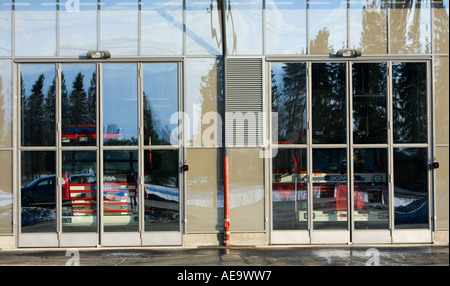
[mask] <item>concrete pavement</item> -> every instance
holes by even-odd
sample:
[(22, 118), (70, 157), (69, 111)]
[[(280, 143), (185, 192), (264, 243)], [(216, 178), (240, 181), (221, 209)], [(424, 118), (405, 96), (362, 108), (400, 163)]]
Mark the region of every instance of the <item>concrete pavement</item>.
[(37, 249), (26, 249), (0, 250), (0, 266), (66, 266), (70, 265), (91, 266), (224, 266), (364, 266), (368, 265), (383, 266), (449, 266), (449, 245), (385, 245), (373, 246), (335, 245), (333, 246), (283, 246), (241, 247), (235, 246), (227, 247), (217, 246), (192, 248), (178, 247), (107, 248), (97, 248), (47, 249), (43, 248)]

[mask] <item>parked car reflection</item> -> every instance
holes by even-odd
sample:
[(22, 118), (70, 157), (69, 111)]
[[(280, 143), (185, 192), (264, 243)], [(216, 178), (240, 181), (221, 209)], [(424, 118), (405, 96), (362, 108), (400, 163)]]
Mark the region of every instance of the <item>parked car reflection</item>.
[(51, 175), (36, 179), (26, 186), (21, 186), (21, 197), (22, 207), (44, 205), (56, 205), (56, 198), (55, 194), (56, 188), (56, 175)]

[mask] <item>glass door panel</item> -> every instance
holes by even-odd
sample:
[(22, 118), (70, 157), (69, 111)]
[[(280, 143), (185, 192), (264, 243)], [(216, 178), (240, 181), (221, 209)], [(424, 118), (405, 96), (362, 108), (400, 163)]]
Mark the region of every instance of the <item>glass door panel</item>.
[(144, 195), (144, 210), (145, 222), (144, 227), (145, 231), (179, 231), (180, 227), (180, 212), (179, 167), (178, 168), (179, 157), (178, 150), (146, 150), (144, 153), (144, 182), (145, 186)]
[(312, 68), (312, 144), (345, 144), (347, 136), (346, 117), (347, 112), (346, 75), (346, 63), (313, 63)]
[(395, 229), (425, 229), (429, 228), (428, 175), (428, 152), (426, 148), (394, 148), (394, 223)]
[(133, 145), (138, 145), (138, 73), (137, 64), (104, 64), (102, 67), (102, 86), (101, 86), (103, 102), (103, 112), (102, 116), (103, 124), (103, 144), (110, 146)]
[(307, 176), (307, 154), (306, 149), (278, 149), (277, 154), (272, 160), (272, 176), (273, 230), (308, 230), (308, 199)]
[(95, 64), (68, 64), (61, 67), (61, 96), (62, 136), (61, 140), (63, 146), (96, 146), (97, 132), (97, 94), (96, 81), (97, 73)]
[(62, 177), (64, 181), (62, 185), (62, 194), (61, 198), (62, 202), (62, 233), (83, 232), (97, 232), (98, 213), (97, 206), (97, 153), (96, 151), (62, 151)]
[(278, 125), (278, 141), (272, 143), (277, 144), (307, 144), (307, 138), (307, 70), (306, 63), (274, 63), (271, 65), (272, 79), (272, 112), (278, 112), (278, 121), (283, 123)]
[(347, 189), (347, 151), (344, 147), (337, 149), (313, 149), (313, 173), (312, 178), (313, 186), (313, 203), (312, 218), (314, 230), (347, 229), (348, 214)]
[(386, 148), (359, 148), (353, 150), (353, 176), (354, 180), (353, 195), (353, 211), (354, 229), (389, 229), (389, 198), (388, 175), (388, 160)]
[(56, 233), (57, 229), (56, 188), (56, 152), (52, 151), (21, 151), (21, 233)]
[(20, 70), (21, 116), (21, 146), (55, 146), (56, 142), (56, 119), (55, 112), (56, 94), (55, 75), (56, 69), (54, 64), (48, 65), (22, 65)]
[(139, 232), (138, 186), (137, 182), (138, 176), (138, 150), (105, 150), (103, 156), (103, 224), (105, 232)]
[(392, 96), (393, 104), (393, 133), (394, 143), (427, 143), (428, 128), (427, 81), (427, 67), (426, 63), (398, 62), (400, 63), (392, 63), (392, 72), (393, 76), (392, 80), (393, 88)]
[(178, 63), (156, 63), (154, 64), (143, 64), (143, 101), (144, 117), (144, 146), (159, 145), (178, 145), (178, 137), (174, 136), (171, 137), (171, 131), (178, 126), (178, 122), (175, 124), (171, 124), (171, 119), (172, 115), (176, 116), (179, 110), (178, 97)]
[(383, 143), (387, 144), (387, 63), (352, 63), (353, 108), (352, 114), (353, 116), (353, 144)]

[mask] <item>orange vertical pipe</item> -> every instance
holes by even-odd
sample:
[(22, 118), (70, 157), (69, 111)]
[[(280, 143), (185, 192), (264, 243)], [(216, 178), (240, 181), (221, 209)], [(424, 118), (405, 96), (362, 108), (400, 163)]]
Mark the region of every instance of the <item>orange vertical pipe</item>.
[(224, 244), (225, 246), (229, 246), (230, 233), (230, 229), (229, 208), (229, 174), (228, 157), (226, 154), (224, 157), (224, 228), (225, 226), (224, 235)]

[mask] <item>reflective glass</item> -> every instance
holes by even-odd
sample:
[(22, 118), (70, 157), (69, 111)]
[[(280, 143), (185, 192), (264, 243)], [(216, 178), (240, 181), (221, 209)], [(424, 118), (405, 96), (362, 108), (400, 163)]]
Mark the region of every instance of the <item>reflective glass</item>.
[(389, 45), (390, 53), (397, 54), (416, 54), (431, 53), (431, 21), (430, 0), (407, 0), (403, 1), (392, 1), (390, 5), (389, 23), (390, 27), (396, 27), (394, 28), (390, 28), (389, 41)]
[(450, 171), (448, 159), (450, 157), (449, 146), (444, 147), (436, 147), (435, 151), (435, 155), (437, 159), (440, 163), (439, 169), (435, 169), (435, 178), (436, 194), (435, 192), (436, 200), (435, 198), (436, 206), (436, 229), (446, 229), (449, 224), (449, 188), (450, 184), (449, 175)]
[(145, 187), (144, 194), (145, 220), (145, 231), (179, 231), (180, 214), (179, 171), (179, 167), (178, 150), (146, 150), (144, 153), (144, 181)]
[(229, 160), (229, 209), (231, 222), (230, 227), (231, 231), (247, 231), (264, 230), (264, 204), (265, 200), (264, 183), (264, 159), (260, 157), (261, 149), (235, 149), (233, 148), (228, 150)]
[(178, 66), (177, 63), (166, 63), (158, 64), (143, 64), (143, 89), (144, 111), (144, 143), (146, 146), (155, 145), (165, 145), (178, 144), (178, 132), (174, 129), (178, 128), (178, 120), (174, 120), (174, 122), (172, 116), (178, 119)]
[(206, 149), (186, 149), (186, 160), (189, 165), (189, 170), (186, 174), (186, 206), (187, 232), (210, 231), (217, 231), (223, 229), (224, 216), (223, 172), (223, 153), (221, 149), (204, 148)]
[(0, 56), (11, 56), (12, 48), (12, 9), (11, 0), (0, 0)]
[(97, 232), (97, 172), (96, 163), (97, 151), (64, 151), (62, 154), (62, 176), (64, 180), (62, 184), (62, 193), (61, 197), (62, 203), (62, 232)]
[(222, 1), (200, 0), (198, 1), (186, 1), (186, 54), (191, 55), (217, 55), (222, 54), (222, 40), (221, 5)]
[(450, 85), (449, 82), (449, 72), (450, 68), (449, 61), (449, 57), (448, 56), (444, 57), (435, 57), (434, 66), (434, 88), (433, 92), (434, 98), (434, 107), (435, 123), (433, 126), (435, 129), (435, 140), (436, 144), (449, 144), (449, 98)]
[(307, 215), (308, 207), (307, 172), (306, 149), (278, 149), (277, 154), (272, 160), (272, 176), (273, 230), (306, 230), (308, 227)]
[(309, 51), (310, 54), (316, 54), (327, 55), (330, 53), (335, 52), (343, 48), (347, 48), (347, 0), (332, 1), (310, 0), (309, 5), (310, 44)]
[(138, 55), (138, 27), (139, 23), (138, 18), (138, 0), (103, 0), (100, 4), (100, 49), (110, 51), (111, 55)]
[(307, 105), (306, 83), (307, 71), (305, 63), (272, 63), (271, 67), (272, 79), (272, 112), (278, 112), (278, 142), (273, 142), (280, 144), (306, 144), (307, 116)]
[(306, 0), (297, 1), (269, 0), (265, 3), (266, 15), (266, 54), (306, 54), (307, 48), (306, 11)]
[(12, 112), (13, 108), (12, 95), (12, 65), (10, 60), (0, 60), (0, 147), (11, 147), (12, 143)]
[(393, 134), (395, 143), (427, 143), (427, 126), (428, 122), (427, 107), (427, 68), (426, 63), (409, 63), (401, 62), (392, 64), (393, 70), (392, 80), (393, 84)]
[(346, 149), (313, 149), (313, 176), (312, 180), (313, 184), (313, 229), (347, 229), (347, 213), (348, 208), (347, 197), (347, 158)]
[(62, 144), (65, 146), (95, 146), (97, 137), (96, 124), (96, 100), (96, 65), (90, 64), (84, 65), (62, 65), (61, 76), (62, 80), (61, 89), (62, 121)]
[(0, 151), (0, 161), (2, 162), (0, 165), (0, 234), (9, 234), (13, 233), (13, 183), (12, 172), (13, 168), (12, 157), (12, 151)]
[(103, 184), (103, 218), (104, 230), (107, 232), (129, 232), (138, 231), (139, 227), (138, 187), (137, 181), (138, 177), (138, 150), (108, 150), (104, 151)]
[(103, 94), (103, 139), (105, 145), (137, 145), (138, 141), (138, 97), (137, 86), (138, 76), (136, 64), (103, 64), (103, 84), (102, 88)]
[(181, 0), (156, 1), (150, 0), (141, 0), (141, 53), (143, 55), (183, 55), (183, 4)]
[(262, 43), (263, 33), (263, 25), (262, 21), (263, 17), (262, 0), (255, 0), (250, 2), (245, 0), (227, 0), (226, 11), (227, 51), (228, 55), (261, 55), (263, 51)]
[(332, 143), (346, 143), (346, 67), (345, 63), (312, 63), (312, 137), (313, 143), (325, 144)]
[(351, 0), (349, 14), (350, 12), (350, 40), (349, 47), (353, 49), (360, 49), (363, 54), (387, 54), (387, 12), (385, 0), (381, 1), (369, 1)]
[(368, 143), (387, 143), (387, 63), (353, 63), (352, 68), (353, 78), (352, 76), (353, 92), (353, 142), (357, 144)]
[(221, 83), (223, 70), (223, 62), (214, 58), (206, 59), (186, 59), (186, 108), (187, 118), (185, 134), (186, 142), (188, 146), (205, 146), (209, 147), (216, 146), (222, 146), (222, 116), (220, 116), (224, 109), (224, 100)]
[(98, 46), (97, 39), (97, 0), (79, 0), (77, 1), (64, 1), (60, 3), (59, 16), (59, 40), (60, 56), (85, 56), (88, 50), (96, 50)]
[(429, 211), (428, 188), (428, 157), (426, 148), (394, 148), (394, 220), (396, 229), (421, 228), (428, 228), (429, 224)]
[(354, 186), (353, 217), (355, 229), (389, 229), (389, 208), (388, 175), (387, 149), (377, 149), (367, 148), (365, 149), (354, 149), (353, 157), (354, 171)]
[(433, 49), (435, 53), (449, 53), (449, 18), (450, 14), (449, 11), (449, 0), (439, 0), (435, 1), (432, 1), (433, 13)]
[(56, 120), (55, 101), (56, 97), (55, 74), (55, 65), (21, 65), (20, 70), (21, 83), (20, 87), (21, 103), (21, 142), (22, 146), (55, 146), (56, 132)]
[(20, 176), (21, 180), (21, 233), (56, 232), (56, 152), (52, 151), (23, 151), (21, 154), (21, 172)]
[(40, 0), (15, 0), (15, 56), (56, 56), (56, 36), (57, 32), (56, 28), (56, 1)]

